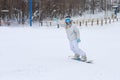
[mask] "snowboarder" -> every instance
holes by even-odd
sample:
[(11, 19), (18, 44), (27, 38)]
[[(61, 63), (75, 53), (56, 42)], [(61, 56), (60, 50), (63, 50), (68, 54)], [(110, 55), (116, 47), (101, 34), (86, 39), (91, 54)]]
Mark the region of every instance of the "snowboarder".
[(67, 16), (65, 20), (66, 25), (65, 26), (66, 31), (68, 40), (69, 40), (71, 50), (72, 50), (74, 54), (73, 59), (79, 60), (80, 58), (80, 60), (85, 62), (86, 61), (87, 61), (86, 53), (83, 51), (78, 47), (78, 43), (81, 42), (80, 37), (80, 33), (78, 28), (76, 28), (78, 27), (73, 24), (72, 23), (71, 17), (69, 16)]

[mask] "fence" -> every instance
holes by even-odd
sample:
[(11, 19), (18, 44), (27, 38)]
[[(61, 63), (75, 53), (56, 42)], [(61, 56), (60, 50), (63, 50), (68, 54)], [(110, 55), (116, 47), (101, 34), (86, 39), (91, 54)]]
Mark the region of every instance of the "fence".
[[(87, 19), (77, 20), (73, 21), (73, 24), (75, 24), (81, 27), (82, 26), (88, 26), (101, 25), (102, 26), (106, 24), (110, 24), (119, 20), (120, 18), (115, 16), (113, 16), (106, 18), (102, 19), (98, 18)], [(58, 28), (63, 26), (65, 23), (65, 22), (61, 20), (61, 21), (58, 22), (54, 21), (43, 21), (39, 22), (39, 25), (40, 27), (45, 26), (49, 27), (54, 26)], [(4, 24), (8, 25), (9, 26), (11, 24), (13, 23), (8, 22), (10, 21), (5, 22), (2, 20), (0, 20), (0, 26)], [(33, 24), (34, 26), (34, 23)]]
[[(115, 16), (114, 17), (110, 17), (102, 19), (98, 18), (87, 19), (77, 20), (73, 21), (73, 24), (75, 24), (79, 26), (79, 27), (84, 26), (88, 26), (101, 25), (102, 26), (106, 24), (110, 24), (114, 22), (117, 22), (120, 18), (119, 18)], [(38, 26), (42, 26), (40, 27), (44, 26), (48, 26), (48, 27), (52, 26), (56, 26), (57, 28), (62, 27), (63, 24), (64, 26), (65, 22), (63, 21), (61, 21), (57, 23), (54, 21), (44, 21), (39, 23), (41, 24)]]
[(101, 19), (97, 18), (89, 19), (84, 19), (80, 21), (76, 21), (75, 24), (78, 24), (80, 26), (87, 26), (92, 25), (90, 26), (99, 25), (103, 26), (105, 24), (111, 24), (111, 23), (119, 20), (120, 18), (116, 17), (109, 17), (107, 18)]

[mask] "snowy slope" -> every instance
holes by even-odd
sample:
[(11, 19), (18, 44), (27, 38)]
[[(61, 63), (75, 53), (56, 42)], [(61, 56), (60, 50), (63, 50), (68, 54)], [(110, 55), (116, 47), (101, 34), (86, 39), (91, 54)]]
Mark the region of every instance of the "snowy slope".
[(108, 24), (103, 26), (85, 27), (84, 26), (80, 28), (81, 38), (81, 42), (78, 46), (85, 51), (86, 51), (88, 58), (94, 60), (94, 64), (89, 64), (75, 61), (70, 59), (68, 56), (73, 54), (70, 50), (68, 40), (67, 41), (65, 30), (62, 28), (56, 29), (58, 28), (43, 28), (37, 27), (39, 28), (29, 27), (18, 27), (20, 28), (14, 27), (0, 27), (0, 80), (120, 80), (120, 68), (119, 70), (120, 65), (119, 60), (120, 60), (119, 55), (120, 57), (120, 35), (119, 37), (120, 31), (120, 22), (115, 22), (117, 23)]

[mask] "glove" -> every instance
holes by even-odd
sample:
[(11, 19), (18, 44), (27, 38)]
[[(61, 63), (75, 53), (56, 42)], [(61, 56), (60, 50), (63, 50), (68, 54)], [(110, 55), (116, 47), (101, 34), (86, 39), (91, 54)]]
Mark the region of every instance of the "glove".
[(81, 42), (81, 41), (78, 37), (77, 42), (77, 43)]

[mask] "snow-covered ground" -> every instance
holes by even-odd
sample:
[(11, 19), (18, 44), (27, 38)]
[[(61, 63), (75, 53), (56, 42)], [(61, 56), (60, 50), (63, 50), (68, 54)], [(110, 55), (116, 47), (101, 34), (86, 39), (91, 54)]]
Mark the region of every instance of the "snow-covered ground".
[(78, 46), (85, 51), (87, 53), (88, 59), (92, 59), (94, 62), (93, 64), (89, 64), (72, 60), (67, 56), (72, 55), (74, 55), (73, 54), (69, 47), (69, 43), (66, 37), (66, 34), (64, 28), (59, 28), (33, 27), (4, 27), (0, 27), (0, 80), (120, 80), (120, 50), (120, 22), (113, 22), (115, 23), (105, 25), (103, 26), (94, 26), (84, 27), (84, 26), (80, 28), (81, 38), (81, 42)]

